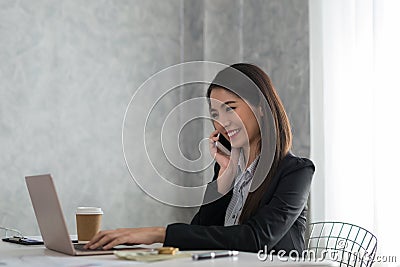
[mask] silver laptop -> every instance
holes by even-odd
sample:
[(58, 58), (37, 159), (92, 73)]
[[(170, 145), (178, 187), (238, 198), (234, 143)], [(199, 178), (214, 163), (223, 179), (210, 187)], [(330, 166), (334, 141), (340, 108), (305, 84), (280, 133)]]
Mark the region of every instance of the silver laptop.
[(44, 174), (46, 175), (30, 176), (25, 177), (27, 186), (30, 196), (39, 227), (46, 248), (56, 251), (71, 255), (90, 255), (113, 254), (114, 250), (104, 250), (100, 249), (96, 250), (86, 250), (83, 248), (83, 244), (73, 244), (70, 237), (59, 200), (56, 191), (53, 180), (50, 174)]

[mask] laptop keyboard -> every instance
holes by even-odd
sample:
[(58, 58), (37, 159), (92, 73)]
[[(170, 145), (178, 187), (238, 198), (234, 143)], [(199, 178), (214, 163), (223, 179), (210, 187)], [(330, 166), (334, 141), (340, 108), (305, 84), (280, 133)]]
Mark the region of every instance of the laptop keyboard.
[(75, 249), (81, 251), (103, 251), (103, 247), (99, 247), (95, 249), (86, 249), (84, 248), (85, 244), (73, 244)]

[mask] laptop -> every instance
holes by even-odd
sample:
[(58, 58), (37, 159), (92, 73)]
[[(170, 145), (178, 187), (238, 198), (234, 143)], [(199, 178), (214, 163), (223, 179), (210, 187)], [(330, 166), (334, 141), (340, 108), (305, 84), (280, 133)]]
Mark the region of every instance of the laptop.
[[(45, 175), (29, 176), (25, 177), (26, 182), (30, 197), (42, 237), (45, 245), (48, 249), (74, 256), (87, 255), (96, 255), (113, 254), (114, 250), (104, 250), (100, 249), (94, 250), (86, 250), (83, 248), (84, 244), (75, 244), (71, 241), (60, 203), (58, 198), (53, 180), (50, 174), (43, 174)], [(133, 246), (129, 249), (135, 249)], [(135, 248), (139, 250), (144, 248)]]

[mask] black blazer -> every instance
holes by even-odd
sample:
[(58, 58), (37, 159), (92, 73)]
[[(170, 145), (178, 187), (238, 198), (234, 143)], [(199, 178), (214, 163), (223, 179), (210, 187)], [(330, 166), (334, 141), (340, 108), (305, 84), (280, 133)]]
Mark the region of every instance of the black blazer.
[[(231, 249), (252, 252), (257, 252), (267, 246), (269, 252), (283, 250), (287, 252), (294, 250), (301, 252), (305, 249), (304, 236), (306, 228), (307, 202), (312, 178), (315, 168), (313, 163), (308, 159), (296, 157), (289, 153), (280, 163), (276, 173), (273, 177), (257, 211), (256, 214), (240, 225), (224, 226), (225, 212), (232, 196), (232, 190), (221, 198), (211, 203), (202, 206), (190, 224), (176, 223), (167, 226), (164, 246), (178, 247), (182, 250), (223, 249)], [(214, 179), (218, 177), (219, 166), (216, 162), (214, 169)]]

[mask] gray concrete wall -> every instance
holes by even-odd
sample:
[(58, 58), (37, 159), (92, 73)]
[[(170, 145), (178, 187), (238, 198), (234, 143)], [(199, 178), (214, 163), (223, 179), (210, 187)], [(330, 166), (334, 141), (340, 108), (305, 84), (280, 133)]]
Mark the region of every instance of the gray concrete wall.
[[(241, 61), (256, 63), (269, 73), (283, 99), (293, 124), (295, 153), (307, 156), (309, 152), (309, 115), (308, 8), (308, 0), (213, 0), (91, 1), (49, 1), (14, 1), (0, 0), (0, 184), (0, 225), (19, 229), (28, 234), (39, 234), (23, 177), (30, 174), (53, 173), (70, 231), (74, 232), (75, 225), (73, 213), (76, 206), (85, 205), (101, 206), (105, 212), (103, 228), (163, 225), (177, 221), (188, 222), (196, 209), (177, 208), (162, 204), (142, 192), (129, 175), (122, 152), (121, 129), (124, 112), (133, 93), (148, 78), (159, 70), (177, 63), (193, 60), (209, 60), (228, 64)], [(202, 94), (197, 90), (186, 90), (178, 93), (174, 101), (165, 104), (168, 109), (180, 101)], [(201, 125), (189, 129), (193, 135), (185, 135), (181, 141), (186, 144), (201, 137)], [(183, 153), (195, 153), (187, 146), (183, 146)]]

